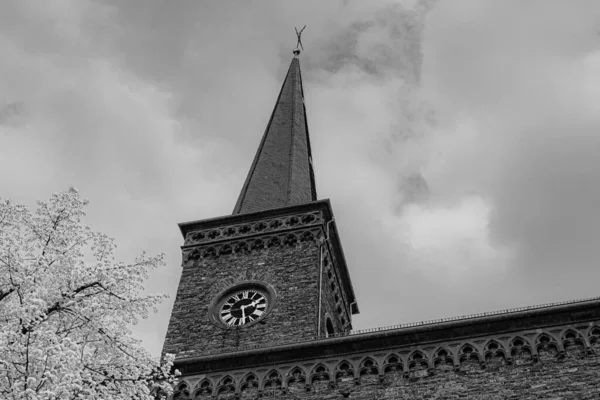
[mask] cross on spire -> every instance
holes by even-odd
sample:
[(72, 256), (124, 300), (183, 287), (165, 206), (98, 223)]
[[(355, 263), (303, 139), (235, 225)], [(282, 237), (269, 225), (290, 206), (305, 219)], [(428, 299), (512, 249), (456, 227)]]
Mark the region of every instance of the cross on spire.
[(300, 52), (300, 47), (303, 51), (304, 49), (301, 40), (301, 35), (305, 28), (306, 28), (306, 24), (299, 32), (295, 26), (295, 30), (297, 38), (297, 42), (296, 47), (293, 52), (296, 57)]

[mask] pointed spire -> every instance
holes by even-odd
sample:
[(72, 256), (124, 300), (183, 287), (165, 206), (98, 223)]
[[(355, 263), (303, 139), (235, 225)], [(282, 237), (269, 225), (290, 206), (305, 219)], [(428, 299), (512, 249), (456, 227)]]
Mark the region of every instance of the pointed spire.
[(293, 58), (273, 111), (253, 162), (232, 214), (243, 214), (311, 202), (317, 199), (304, 101), (299, 59), (299, 50), (295, 49)]

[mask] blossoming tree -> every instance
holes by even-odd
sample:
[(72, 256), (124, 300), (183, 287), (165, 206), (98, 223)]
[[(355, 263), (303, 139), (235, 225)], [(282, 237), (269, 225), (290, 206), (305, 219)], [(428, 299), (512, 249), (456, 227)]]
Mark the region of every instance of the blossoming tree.
[(148, 258), (144, 253), (131, 264), (114, 262), (115, 244), (110, 237), (93, 231), (82, 223), (86, 203), (74, 189), (54, 195), (46, 202), (39, 202), (35, 212), (9, 201), (0, 202), (0, 399), (150, 399), (163, 390), (168, 392), (174, 377), (171, 373), (172, 357), (168, 356), (161, 363), (152, 357), (131, 334), (128, 326), (147, 316), (166, 296), (143, 294), (143, 285), (148, 276), (148, 271), (163, 265), (163, 255)]

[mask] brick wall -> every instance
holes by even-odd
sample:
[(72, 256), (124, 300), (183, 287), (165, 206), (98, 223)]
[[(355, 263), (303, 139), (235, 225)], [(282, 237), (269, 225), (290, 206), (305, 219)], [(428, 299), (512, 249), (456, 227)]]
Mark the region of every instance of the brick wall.
[[(274, 395), (278, 399), (341, 399), (345, 398), (358, 400), (387, 399), (466, 399), (481, 400), (520, 399), (575, 399), (579, 400), (600, 398), (600, 356), (596, 354), (585, 356), (576, 351), (567, 353), (563, 359), (552, 358), (533, 363), (507, 366), (499, 362), (482, 368), (479, 364), (464, 365), (457, 371), (450, 369), (444, 371), (424, 372), (416, 376), (407, 376), (396, 371), (385, 374), (381, 379), (376, 375), (363, 375), (358, 380), (341, 378), (333, 385), (326, 381), (313, 383), (309, 389), (300, 385), (290, 387), (286, 393), (280, 390), (264, 392), (264, 398)], [(249, 393), (241, 398), (254, 398)], [(225, 395), (217, 398), (227, 398)]]
[[(322, 311), (321, 315), (322, 321), (322, 327), (321, 332), (323, 336), (326, 331), (325, 322), (327, 317), (330, 317), (334, 327), (335, 333), (347, 332), (350, 322), (350, 318), (348, 313), (349, 307), (347, 303), (347, 298), (341, 285), (338, 271), (333, 262), (329, 252), (325, 249), (324, 254), (322, 278), (323, 289), (322, 298)], [(340, 308), (342, 311), (340, 314)]]
[[(179, 357), (196, 356), (223, 349), (232, 350), (249, 345), (259, 345), (288, 339), (297, 340), (316, 337), (317, 331), (318, 275), (319, 255), (318, 244), (314, 241), (300, 243), (294, 247), (279, 246), (243, 254), (222, 255), (218, 258), (184, 261), (183, 270), (166, 337), (163, 352), (177, 353)], [(261, 323), (239, 329), (223, 329), (209, 321), (209, 305), (216, 295), (229, 286), (253, 280), (265, 282), (273, 287), (277, 294), (272, 311)]]
[(183, 376), (182, 381), (176, 389), (176, 398), (205, 399), (243, 399), (274, 398), (282, 400), (303, 399), (350, 399), (361, 400), (382, 399), (472, 399), (476, 400), (527, 399), (578, 400), (600, 398), (600, 326), (597, 322), (584, 325), (574, 325), (520, 332), (500, 337), (474, 338), (468, 340), (365, 353), (358, 351), (343, 356), (304, 360), (270, 366)]

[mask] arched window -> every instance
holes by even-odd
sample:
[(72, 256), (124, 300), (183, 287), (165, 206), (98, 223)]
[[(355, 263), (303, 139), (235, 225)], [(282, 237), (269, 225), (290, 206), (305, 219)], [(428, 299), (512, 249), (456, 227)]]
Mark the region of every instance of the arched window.
[(329, 337), (334, 335), (335, 333), (334, 327), (332, 322), (330, 318), (328, 317), (327, 316), (326, 325), (326, 337)]

